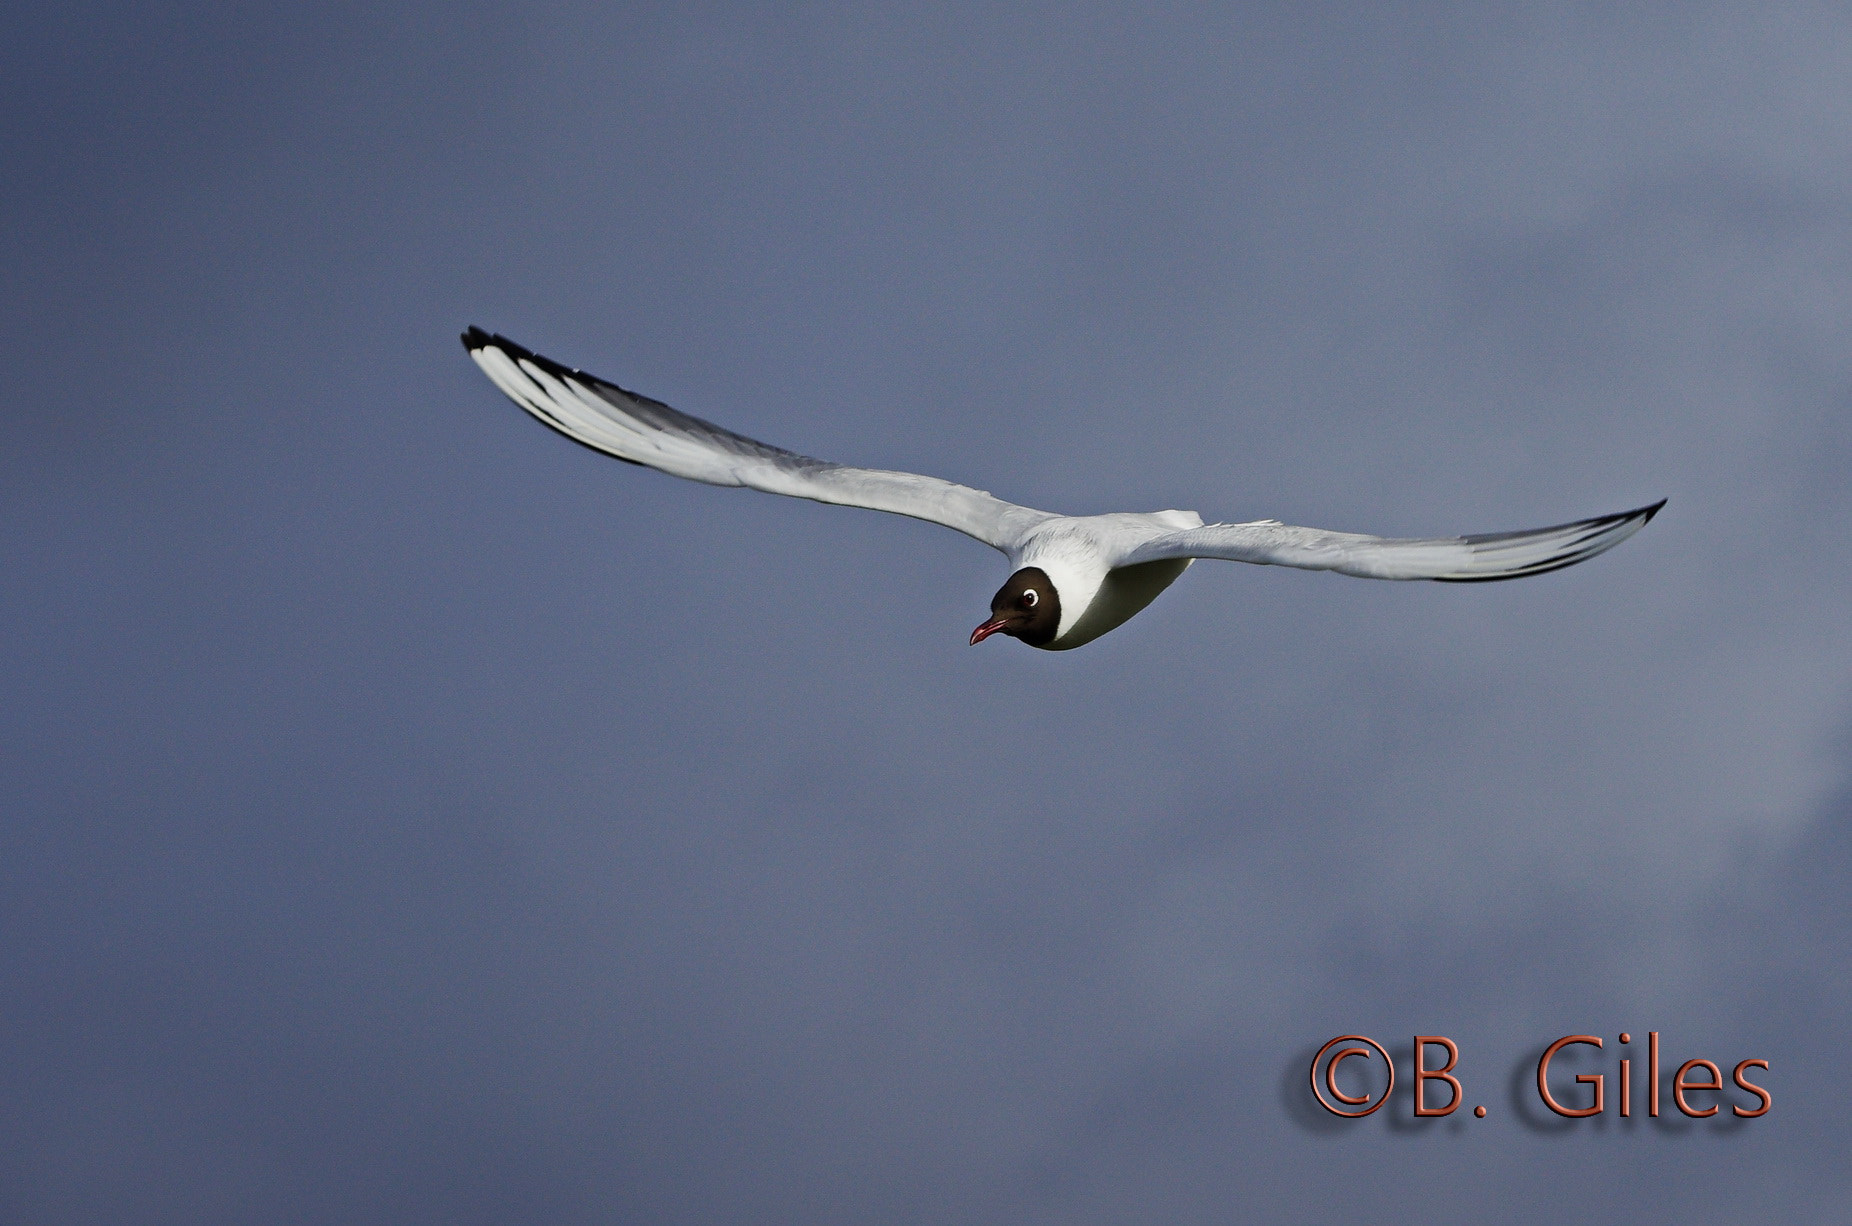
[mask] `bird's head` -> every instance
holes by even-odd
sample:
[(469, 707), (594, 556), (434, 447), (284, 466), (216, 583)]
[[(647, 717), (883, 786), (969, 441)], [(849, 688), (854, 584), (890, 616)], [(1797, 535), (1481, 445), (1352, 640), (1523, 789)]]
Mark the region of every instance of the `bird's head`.
[(1049, 576), (1040, 568), (1028, 567), (1013, 573), (994, 596), (991, 603), (991, 618), (973, 631), (970, 642), (974, 645), (997, 633), (1014, 637), (1032, 646), (1042, 647), (1053, 640), (1061, 624), (1061, 607), (1059, 597)]

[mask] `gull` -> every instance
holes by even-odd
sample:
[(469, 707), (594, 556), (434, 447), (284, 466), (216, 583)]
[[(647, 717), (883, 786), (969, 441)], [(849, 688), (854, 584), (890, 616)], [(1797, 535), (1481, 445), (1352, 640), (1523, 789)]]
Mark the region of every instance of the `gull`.
[(461, 336), (468, 353), (496, 386), (532, 416), (580, 444), (623, 461), (693, 480), (905, 515), (955, 529), (1004, 553), (1013, 571), (991, 601), (990, 616), (969, 636), (972, 646), (997, 633), (1047, 651), (1077, 648), (1120, 626), (1150, 603), (1198, 558), (1320, 570), (1374, 579), (1485, 582), (1542, 574), (1582, 562), (1617, 546), (1651, 520), (1665, 502), (1537, 530), (1441, 538), (1397, 539), (1292, 526), (1273, 520), (1209, 524), (1190, 510), (1064, 516), (1003, 501), (986, 492), (926, 475), (855, 467), (814, 459), (742, 436), (578, 369), (563, 365), (473, 326)]

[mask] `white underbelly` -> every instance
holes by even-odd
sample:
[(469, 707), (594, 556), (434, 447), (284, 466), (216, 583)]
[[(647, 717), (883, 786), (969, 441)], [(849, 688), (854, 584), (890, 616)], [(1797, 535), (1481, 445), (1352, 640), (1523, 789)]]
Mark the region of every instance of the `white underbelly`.
[(1111, 570), (1084, 614), (1068, 631), (1044, 646), (1048, 650), (1065, 650), (1083, 645), (1119, 626), (1143, 609), (1186, 570), (1193, 560), (1188, 558), (1150, 562)]

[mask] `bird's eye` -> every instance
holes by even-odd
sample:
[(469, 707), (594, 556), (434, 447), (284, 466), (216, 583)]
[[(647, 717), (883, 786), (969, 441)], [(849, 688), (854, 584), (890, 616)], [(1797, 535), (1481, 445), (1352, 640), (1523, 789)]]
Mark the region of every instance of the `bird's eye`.
[(1028, 608), (1032, 608), (1036, 606), (1039, 598), (1037, 593), (1033, 590), (1029, 590), (1024, 592), (1020, 599), (1023, 606)]

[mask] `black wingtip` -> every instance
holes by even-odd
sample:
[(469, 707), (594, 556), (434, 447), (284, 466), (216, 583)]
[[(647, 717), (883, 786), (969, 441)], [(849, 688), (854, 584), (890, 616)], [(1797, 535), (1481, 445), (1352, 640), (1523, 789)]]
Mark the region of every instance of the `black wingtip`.
[(461, 341), (466, 350), (472, 353), (488, 348), (497, 348), (517, 360), (535, 360), (552, 367), (559, 366), (499, 334), (491, 333), (473, 324), (461, 334)]
[(1552, 532), (1587, 529), (1570, 547), (1569, 551), (1546, 563), (1531, 568), (1513, 572), (1445, 577), (1437, 577), (1436, 581), (1450, 583), (1476, 583), (1497, 582), (1543, 574), (1577, 564), (1612, 548), (1618, 541), (1599, 543), (1590, 551), (1588, 541), (1611, 537), (1616, 529), (1624, 527), (1628, 535), (1644, 527), (1667, 504), (1668, 498), (1655, 503), (1630, 510), (1534, 531), (1477, 535), (1460, 538), (1470, 545), (1489, 544)]
[(464, 347), (472, 354), (486, 348), (495, 348), (517, 361), (531, 361), (556, 374), (571, 374), (575, 376), (593, 377), (554, 362), (499, 334), (491, 333), (472, 325), (461, 336)]

